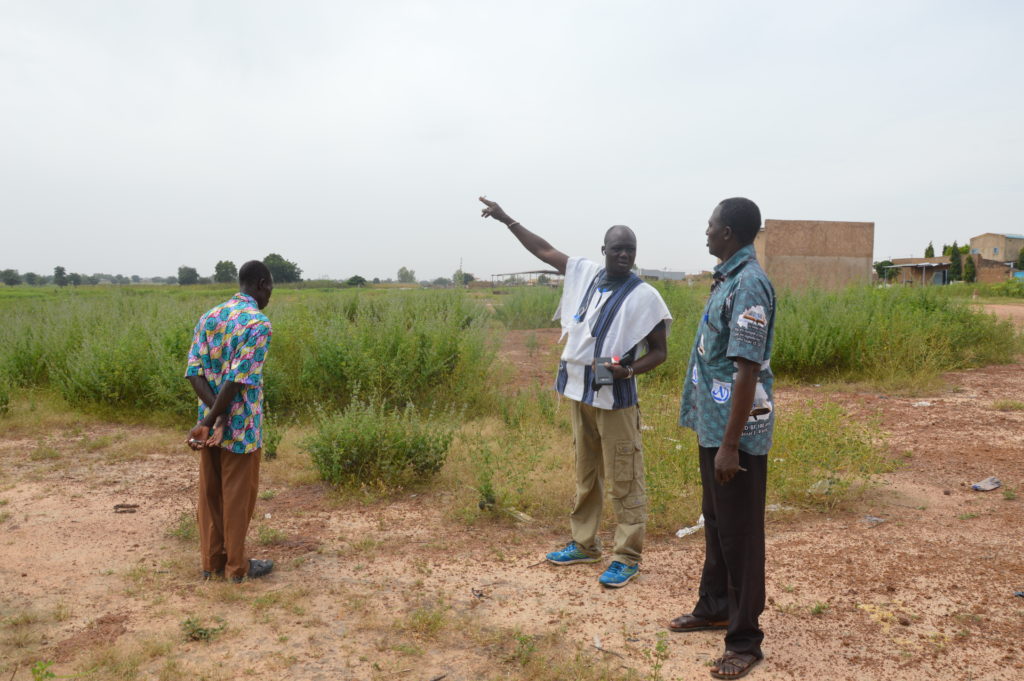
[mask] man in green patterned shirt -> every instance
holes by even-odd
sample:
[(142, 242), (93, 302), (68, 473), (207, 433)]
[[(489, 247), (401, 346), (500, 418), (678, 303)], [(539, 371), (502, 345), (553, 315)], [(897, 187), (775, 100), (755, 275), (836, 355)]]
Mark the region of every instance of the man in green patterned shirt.
[(724, 654), (710, 669), (713, 677), (731, 679), (743, 676), (762, 659), (761, 643), (764, 636), (758, 621), (765, 604), (765, 556), (764, 515), (768, 452), (771, 446), (775, 419), (770, 358), (773, 343), (776, 302), (774, 289), (756, 259), (753, 243), (762, 222), (757, 205), (744, 197), (723, 200), (712, 212), (706, 232), (708, 251), (722, 261), (715, 269), (712, 290), (696, 335), (685, 378), (679, 424), (697, 432), (703, 493), (706, 551), (697, 604), (691, 612), (670, 621), (669, 630), (683, 632), (713, 629), (726, 629)]

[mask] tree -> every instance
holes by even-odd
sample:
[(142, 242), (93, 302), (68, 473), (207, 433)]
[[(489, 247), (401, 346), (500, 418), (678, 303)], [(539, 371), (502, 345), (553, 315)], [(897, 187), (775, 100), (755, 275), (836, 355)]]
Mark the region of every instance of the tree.
[(884, 261), (875, 262), (873, 266), (879, 279), (884, 281), (888, 281), (896, 276), (896, 269), (891, 267), (893, 263), (891, 260), (882, 260)]
[(28, 272), (23, 275), (24, 282), (28, 285), (33, 286), (40, 285), (42, 282), (42, 278), (37, 274), (33, 272)]
[(547, 285), (550, 283), (550, 279), (548, 275), (543, 273), (538, 276), (536, 283), (539, 285)]
[(363, 277), (358, 275), (354, 275), (345, 282), (347, 286), (356, 287), (361, 287), (365, 285), (368, 281)]
[(0, 280), (7, 286), (14, 286), (19, 285), (23, 282), (18, 271), (13, 269), (6, 269), (1, 271), (0, 272)]
[(54, 270), (53, 280), (56, 285), (60, 287), (64, 287), (69, 283), (65, 268), (62, 266), (56, 266)]
[(280, 255), (275, 253), (271, 253), (263, 259), (264, 264), (268, 267), (275, 283), (289, 283), (301, 281), (301, 275), (302, 271), (296, 263), (287, 260)]
[(968, 254), (965, 259), (963, 265), (963, 280), (968, 283), (972, 283), (976, 281), (976, 269), (973, 256)]
[(460, 269), (453, 274), (452, 281), (456, 286), (464, 286), (476, 279), (473, 274), (465, 272)]
[(416, 281), (415, 271), (407, 268), (403, 266), (398, 271), (397, 275), (399, 283), (415, 283)]
[(219, 283), (230, 283), (236, 281), (238, 276), (236, 265), (231, 261), (224, 260), (218, 262), (215, 266), (214, 280)]
[(378, 277), (374, 277), (372, 281), (373, 284), (380, 284), (381, 282), (381, 281)]
[(431, 282), (433, 286), (442, 287), (446, 287), (451, 285), (453, 281), (443, 277), (439, 277)]
[(954, 242), (951, 248), (950, 254), (949, 281), (957, 281), (961, 280), (963, 276), (962, 261), (962, 253), (956, 242)]
[(81, 274), (73, 272), (67, 276), (67, 280), (69, 284), (76, 287), (81, 285), (83, 283), (83, 279)]
[(1024, 248), (1021, 248), (1019, 252), (1018, 256), (1016, 260), (1015, 267), (1018, 271), (1024, 271)]
[(130, 277), (132, 283), (140, 283), (141, 279), (140, 275), (134, 274)]
[(199, 283), (199, 276), (198, 272), (195, 268), (182, 265), (178, 269), (177, 281), (181, 285), (193, 285)]
[(924, 257), (926, 258), (930, 258), (934, 257), (934, 247), (932, 242), (929, 243), (925, 250)]

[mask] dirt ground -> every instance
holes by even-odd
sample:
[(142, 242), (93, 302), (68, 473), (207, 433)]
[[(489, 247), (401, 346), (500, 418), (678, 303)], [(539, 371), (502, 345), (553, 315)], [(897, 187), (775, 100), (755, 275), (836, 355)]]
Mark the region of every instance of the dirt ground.
[[(596, 583), (600, 564), (559, 568), (538, 563), (543, 554), (564, 542), (566, 526), (467, 524), (447, 516), (444, 492), (406, 496), (386, 503), (339, 502), (320, 484), (288, 484), (269, 461), (251, 535), (255, 544), (264, 520), (285, 533), (287, 541), (252, 549), (279, 562), (272, 577), (240, 585), (199, 582), (196, 548), (166, 534), (194, 504), (195, 458), (178, 444), (177, 433), (155, 429), (88, 423), (62, 426), (41, 444), (37, 433), (0, 439), (0, 611), (4, 678), (31, 679), (29, 664), (48, 659), (57, 675), (91, 668), (112, 678), (234, 678), (467, 680), (497, 677), (496, 663), (531, 651), (533, 636), (583, 665), (596, 661), (636, 670), (637, 678), (708, 679), (707, 663), (721, 651), (721, 633), (668, 634), (664, 624), (694, 604), (703, 552), (703, 537), (651, 536), (639, 580), (621, 590), (604, 590)], [(783, 512), (768, 516), (768, 605), (763, 617), (765, 659), (750, 679), (1024, 679), (1024, 599), (1013, 594), (1024, 589), (1024, 455), (1024, 413), (1012, 403), (1024, 400), (1024, 363), (951, 373), (942, 392), (912, 398), (799, 386), (779, 390), (778, 409), (809, 399), (836, 399), (855, 417), (879, 419), (890, 455), (901, 463), (856, 510), (828, 514)], [(514, 333), (505, 354), (523, 380), (550, 380), (550, 366), (540, 366), (530, 348), (551, 346), (558, 331)], [(188, 617), (205, 624), (213, 642), (183, 642), (181, 624)], [(1004, 486), (991, 492), (973, 491), (969, 484), (995, 474)], [(133, 513), (114, 513), (116, 504), (138, 504)], [(1024, 324), (1024, 307), (1012, 310)]]

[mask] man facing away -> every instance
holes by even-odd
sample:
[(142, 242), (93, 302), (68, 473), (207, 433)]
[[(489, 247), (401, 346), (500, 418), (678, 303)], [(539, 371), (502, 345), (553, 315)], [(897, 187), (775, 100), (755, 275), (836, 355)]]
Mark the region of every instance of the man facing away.
[(262, 440), (263, 398), (262, 381), (263, 367), (271, 340), (271, 323), (261, 311), (269, 302), (273, 288), (272, 276), (265, 264), (259, 261), (248, 261), (239, 270), (240, 293), (202, 315), (197, 325), (188, 358), (186, 375), (199, 399), (198, 422), (189, 433), (188, 445), (200, 453), (198, 519), (203, 577), (225, 576), (236, 582), (269, 574), (273, 567), (273, 561), (246, 559), (245, 539), (257, 497)]
[[(636, 254), (636, 237), (627, 226), (614, 226), (607, 231), (602, 251), (605, 256), (604, 266), (581, 257), (570, 258), (508, 216), (497, 203), (480, 197), (486, 206), (481, 215), (503, 222), (528, 251), (566, 277), (558, 312), (563, 338), (568, 337), (559, 366), (555, 389), (570, 400), (575, 447), (576, 499), (570, 518), (572, 539), (563, 549), (545, 555), (549, 562), (559, 565), (599, 562), (601, 553), (597, 535), (605, 492), (605, 479), (609, 480), (617, 524), (613, 560), (598, 582), (608, 587), (624, 587), (639, 571), (647, 514), (640, 417), (635, 376), (652, 370), (666, 359), (666, 339), (671, 316), (659, 293), (631, 272)], [(597, 358), (612, 359), (600, 363), (613, 377), (611, 384), (596, 384)]]
[(756, 259), (753, 243), (762, 222), (757, 205), (745, 198), (732, 198), (722, 201), (712, 212), (706, 232), (709, 252), (721, 260), (714, 273), (714, 284), (697, 332), (684, 383), (679, 424), (697, 431), (705, 524), (706, 552), (697, 603), (690, 614), (684, 614), (671, 621), (668, 629), (679, 632), (725, 629), (725, 652), (711, 667), (712, 677), (734, 679), (746, 675), (763, 657), (761, 645), (764, 636), (758, 622), (765, 603), (765, 549), (764, 518), (768, 452), (771, 446), (775, 417), (772, 400), (773, 378), (769, 363), (773, 343), (776, 300), (774, 289)]

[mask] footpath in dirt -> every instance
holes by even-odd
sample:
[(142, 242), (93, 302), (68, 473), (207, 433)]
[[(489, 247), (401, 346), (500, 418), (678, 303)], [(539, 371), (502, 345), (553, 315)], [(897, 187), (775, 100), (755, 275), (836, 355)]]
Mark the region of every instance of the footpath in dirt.
[[(14, 657), (35, 645), (57, 674), (70, 673), (102, 655), (132, 656), (136, 678), (443, 679), (463, 681), (494, 677), (502, 638), (516, 637), (522, 655), (532, 637), (557, 637), (557, 650), (636, 671), (637, 678), (708, 679), (707, 665), (722, 649), (720, 632), (669, 634), (664, 624), (694, 604), (703, 553), (703, 536), (650, 538), (639, 580), (620, 590), (603, 590), (597, 583), (600, 564), (557, 568), (537, 561), (564, 540), (564, 527), (469, 525), (448, 517), (442, 493), (404, 497), (387, 503), (337, 505), (321, 485), (279, 486), (276, 496), (259, 500), (253, 534), (267, 513), (289, 541), (253, 550), (276, 559), (280, 567), (269, 579), (237, 586), (198, 582), (195, 549), (166, 536), (195, 494), (195, 463), (170, 434), (140, 433), (155, 444), (139, 457), (97, 458), (83, 443), (125, 436), (125, 427), (99, 426), (72, 439), (80, 448), (56, 465), (30, 455), (36, 440), (0, 440), (5, 521), (0, 527), (0, 614), (9, 619), (30, 612), (36, 621), (22, 629), (7, 625), (3, 650)], [(878, 418), (889, 454), (901, 464), (854, 510), (825, 515), (807, 512), (768, 515), (768, 605), (763, 617), (766, 659), (749, 678), (867, 680), (1024, 679), (1024, 599), (1013, 594), (1024, 589), (1024, 499), (1024, 411), (995, 408), (1006, 401), (1023, 399), (1024, 363), (949, 373), (945, 390), (926, 397), (898, 397), (869, 392), (830, 393), (814, 386), (783, 389), (778, 396), (780, 410), (808, 399), (838, 401), (856, 418)], [(181, 621), (192, 616), (227, 626), (211, 643), (181, 643)], [(991, 492), (975, 492), (969, 485), (994, 474), (1004, 486)], [(31, 679), (26, 660), (8, 664), (16, 679)], [(138, 504), (129, 513), (114, 513), (116, 504)]]

